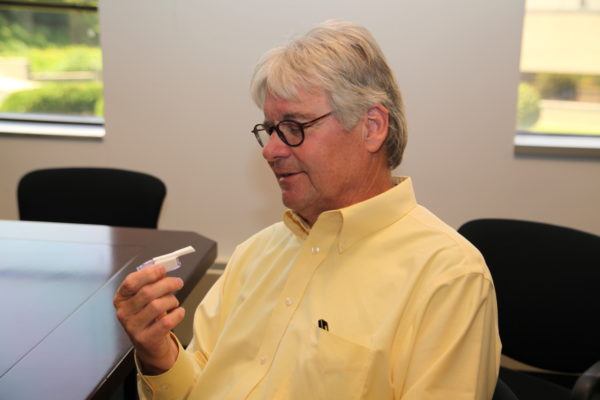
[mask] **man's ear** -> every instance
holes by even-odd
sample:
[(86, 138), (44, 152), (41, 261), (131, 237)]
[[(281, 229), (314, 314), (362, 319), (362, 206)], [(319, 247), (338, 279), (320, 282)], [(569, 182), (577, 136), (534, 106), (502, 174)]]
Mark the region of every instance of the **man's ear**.
[(365, 130), (363, 136), (364, 142), (366, 147), (369, 152), (374, 153), (378, 151), (382, 146), (388, 134), (389, 122), (389, 111), (382, 105), (375, 105), (367, 110)]

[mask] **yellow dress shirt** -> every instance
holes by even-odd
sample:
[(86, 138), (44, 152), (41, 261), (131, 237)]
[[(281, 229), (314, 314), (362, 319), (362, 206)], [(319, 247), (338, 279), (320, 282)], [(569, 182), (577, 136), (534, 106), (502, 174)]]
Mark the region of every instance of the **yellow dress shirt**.
[(416, 202), (410, 178), (397, 178), (395, 187), (373, 198), (346, 208), (322, 213), (312, 228), (307, 227), (299, 217), (288, 211), (281, 222), (268, 227), (238, 246), (223, 274), (196, 310), (194, 321), (194, 337), (186, 350), (180, 347), (178, 359), (170, 370), (159, 376), (139, 376), (139, 387), (143, 398), (164, 399), (320, 399), (487, 400), (491, 398), (497, 378), (501, 346), (498, 334), (495, 292), (489, 272), (480, 253), (461, 236)]

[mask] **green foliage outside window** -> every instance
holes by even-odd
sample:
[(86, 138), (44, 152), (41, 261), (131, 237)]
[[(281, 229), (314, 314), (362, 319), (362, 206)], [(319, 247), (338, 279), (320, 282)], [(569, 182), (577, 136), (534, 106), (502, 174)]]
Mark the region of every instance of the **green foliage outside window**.
[(73, 46), (40, 48), (33, 48), (25, 53), (30, 62), (30, 69), (33, 74), (37, 73), (87, 71), (100, 72), (102, 69), (101, 48), (82, 45), (71, 45)]
[(99, 26), (97, 14), (93, 12), (39, 12), (15, 7), (1, 6), (0, 11), (0, 53), (19, 51), (31, 47), (43, 48), (51, 46), (59, 47), (66, 46), (73, 43), (73, 37), (77, 37), (77, 43), (94, 46), (98, 46)]
[(13, 60), (21, 59), (26, 70), (14, 77), (6, 76), (12, 79), (19, 79), (27, 84), (20, 90), (14, 90), (0, 97), (0, 112), (65, 114), (70, 115), (91, 115), (102, 116), (103, 109), (101, 73), (102, 69), (102, 59), (99, 44), (99, 26), (96, 12), (64, 10), (56, 11), (42, 11), (20, 7), (0, 6), (0, 59)]
[(69, 114), (93, 116), (93, 115), (102, 116), (103, 106), (98, 104), (102, 101), (102, 85), (98, 82), (91, 82), (87, 83), (53, 84), (39, 88), (15, 92), (8, 96), (0, 106), (0, 112), (40, 113), (59, 114)]
[(540, 95), (537, 89), (531, 85), (524, 82), (519, 83), (519, 90), (517, 116), (517, 127), (521, 130), (525, 130), (533, 126), (538, 121), (540, 114)]
[(596, 75), (545, 73), (525, 74), (519, 86), (519, 97), (517, 113), (517, 129), (534, 133), (551, 134), (600, 135), (600, 76)]

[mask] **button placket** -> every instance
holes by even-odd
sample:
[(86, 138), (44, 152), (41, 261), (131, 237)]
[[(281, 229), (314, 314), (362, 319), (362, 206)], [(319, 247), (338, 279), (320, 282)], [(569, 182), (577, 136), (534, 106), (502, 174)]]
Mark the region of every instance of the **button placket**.
[(256, 368), (250, 369), (248, 375), (248, 380), (240, 381), (231, 392), (244, 393), (246, 387), (260, 381), (274, 364), (278, 362), (276, 352), (297, 309), (302, 307), (304, 293), (318, 267), (327, 257), (330, 248), (336, 240), (339, 229), (339, 218), (337, 215), (333, 221), (305, 237), (298, 237), (300, 246), (296, 258), (289, 267), (282, 288), (278, 290), (278, 298), (275, 307), (266, 324), (260, 346), (254, 359)]
[(326, 257), (327, 252), (321, 250), (330, 247), (335, 238), (331, 237), (323, 238), (321, 235), (320, 238), (313, 237), (310, 242), (305, 242), (296, 261), (292, 267), (283, 289), (280, 295), (280, 299), (273, 314), (268, 324), (268, 329), (258, 352), (257, 362), (261, 367), (255, 371), (258, 378), (263, 377), (274, 357), (277, 347), (281, 341), (286, 328), (296, 309), (302, 302), (302, 295), (310, 281), (314, 272)]

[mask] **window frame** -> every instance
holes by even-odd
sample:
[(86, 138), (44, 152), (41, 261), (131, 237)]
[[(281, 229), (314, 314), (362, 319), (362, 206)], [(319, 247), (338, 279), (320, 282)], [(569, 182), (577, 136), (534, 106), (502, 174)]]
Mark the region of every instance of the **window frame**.
[(539, 155), (556, 156), (579, 157), (600, 158), (600, 136), (590, 135), (554, 134), (542, 134), (525, 131), (517, 131), (514, 137), (514, 150), (516, 155)]

